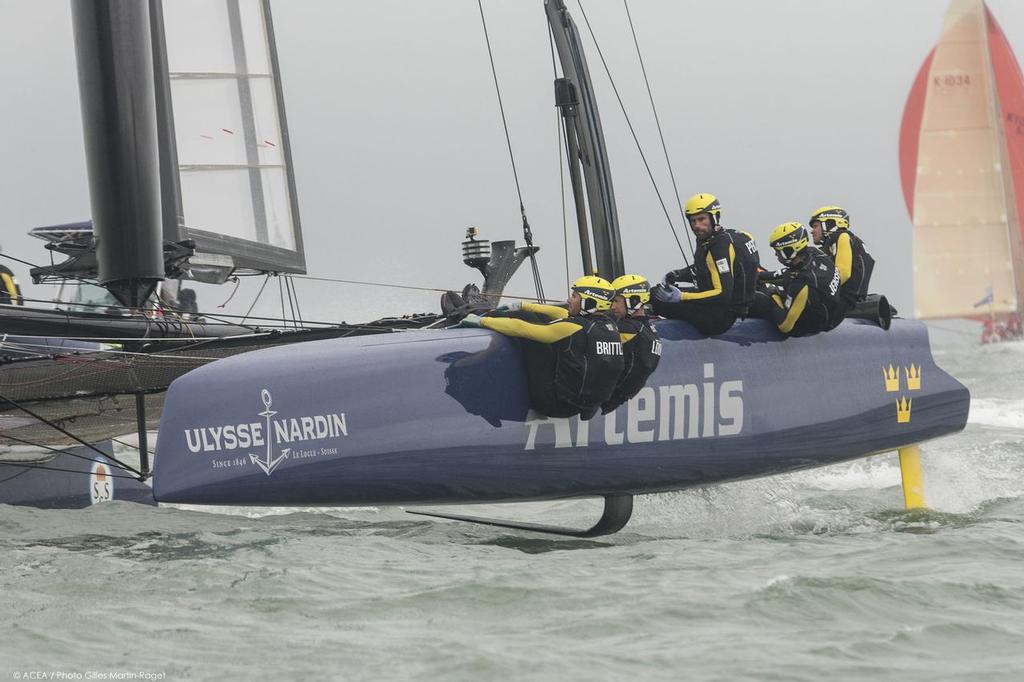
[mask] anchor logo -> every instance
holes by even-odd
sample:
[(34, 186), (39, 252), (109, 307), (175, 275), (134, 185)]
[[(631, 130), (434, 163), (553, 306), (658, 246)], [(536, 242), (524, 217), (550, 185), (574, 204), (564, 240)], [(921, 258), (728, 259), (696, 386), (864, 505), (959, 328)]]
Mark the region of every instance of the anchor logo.
[(278, 412), (271, 410), (272, 398), (270, 392), (266, 389), (261, 390), (261, 399), (266, 409), (258, 415), (265, 417), (266, 431), (267, 435), (266, 442), (266, 451), (265, 456), (261, 459), (258, 455), (250, 453), (250, 458), (252, 462), (258, 466), (269, 476), (283, 460), (287, 458), (291, 448), (285, 448), (278, 457), (273, 456), (271, 441), (271, 417)]

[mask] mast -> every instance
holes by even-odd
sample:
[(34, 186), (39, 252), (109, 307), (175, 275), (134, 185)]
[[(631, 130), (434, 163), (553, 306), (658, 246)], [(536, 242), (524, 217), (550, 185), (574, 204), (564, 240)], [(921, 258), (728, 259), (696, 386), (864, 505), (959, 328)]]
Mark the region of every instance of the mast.
[[(562, 0), (545, 0), (545, 9), (554, 43), (561, 65), (563, 77), (555, 80), (556, 103), (563, 116), (570, 177), (573, 188), (584, 270), (589, 274), (594, 271), (589, 234), (593, 234), (593, 250), (598, 274), (610, 280), (625, 273), (622, 249), (613, 189), (606, 148), (592, 83), (577, 28)], [(591, 220), (587, 226), (587, 210)], [(584, 201), (584, 182), (586, 190), (586, 201)]]
[(128, 307), (141, 307), (164, 275), (159, 159), (149, 5), (135, 0), (74, 0), (72, 11), (93, 224), (96, 237), (99, 281)]

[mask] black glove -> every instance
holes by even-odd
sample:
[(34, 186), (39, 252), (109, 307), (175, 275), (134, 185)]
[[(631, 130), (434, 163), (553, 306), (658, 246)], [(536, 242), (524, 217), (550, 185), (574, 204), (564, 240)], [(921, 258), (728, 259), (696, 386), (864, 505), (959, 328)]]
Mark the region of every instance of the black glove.
[(666, 273), (663, 279), (664, 284), (668, 286), (674, 285), (678, 282), (692, 282), (693, 280), (692, 266), (688, 266), (680, 269), (670, 271)]

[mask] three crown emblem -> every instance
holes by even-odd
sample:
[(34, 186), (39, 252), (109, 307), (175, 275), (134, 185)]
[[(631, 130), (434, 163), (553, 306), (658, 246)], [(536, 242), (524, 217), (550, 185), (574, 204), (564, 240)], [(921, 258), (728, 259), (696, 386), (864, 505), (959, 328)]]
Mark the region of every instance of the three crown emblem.
[[(914, 364), (898, 368), (891, 363), (887, 366), (881, 366), (886, 392), (900, 392), (900, 368), (908, 391), (916, 391), (921, 389), (922, 373), (921, 367)], [(913, 399), (902, 395), (896, 402), (896, 411), (897, 423), (910, 423)]]

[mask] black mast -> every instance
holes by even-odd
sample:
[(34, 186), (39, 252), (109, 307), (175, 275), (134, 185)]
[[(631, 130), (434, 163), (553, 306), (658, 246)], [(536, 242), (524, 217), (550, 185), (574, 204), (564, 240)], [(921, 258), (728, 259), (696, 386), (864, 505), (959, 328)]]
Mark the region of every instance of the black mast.
[[(593, 272), (586, 216), (588, 207), (598, 274), (609, 279), (625, 274), (622, 249), (612, 183), (605, 144), (591, 79), (577, 29), (562, 0), (545, 0), (545, 9), (564, 77), (555, 80), (556, 103), (563, 115), (570, 176), (573, 187), (584, 268), (589, 275)], [(581, 171), (585, 181), (587, 202), (584, 206)]]
[(99, 281), (126, 306), (141, 307), (164, 275), (161, 193), (149, 3), (136, 0), (74, 0), (72, 10), (93, 223), (97, 244)]

